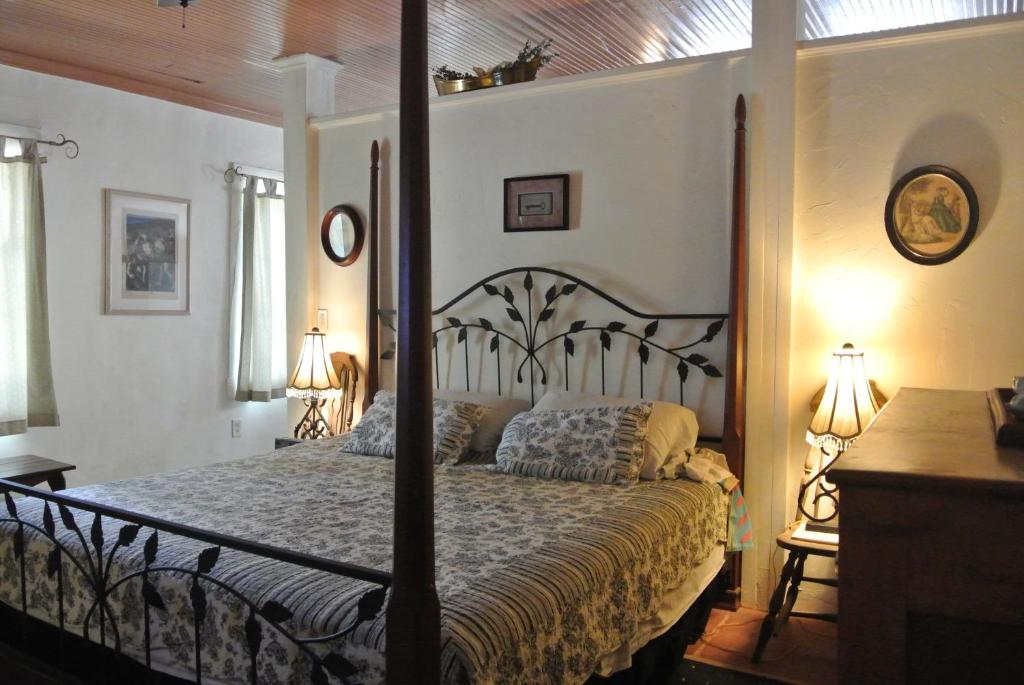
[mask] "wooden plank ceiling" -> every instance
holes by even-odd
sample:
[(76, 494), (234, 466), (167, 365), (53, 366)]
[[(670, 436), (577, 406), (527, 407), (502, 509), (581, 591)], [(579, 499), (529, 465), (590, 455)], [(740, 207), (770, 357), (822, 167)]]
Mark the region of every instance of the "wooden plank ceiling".
[[(271, 61), (276, 57), (305, 52), (335, 58), (345, 65), (337, 80), (337, 108), (340, 113), (398, 102), (399, 0), (203, 0), (187, 10), (184, 30), (179, 8), (158, 8), (154, 0), (0, 0), (0, 63), (106, 85), (260, 121), (279, 123), (282, 79)], [(560, 57), (540, 74), (546, 77), (594, 71), (723, 50), (749, 46), (750, 0), (430, 0), (431, 63), (466, 70), (514, 58), (525, 39), (553, 38)]]
[[(280, 123), (282, 78), (271, 62), (277, 57), (306, 52), (336, 59), (345, 65), (337, 79), (337, 111), (343, 112), (393, 104), (398, 100), (399, 0), (202, 0), (187, 10), (185, 29), (180, 8), (157, 8), (155, 0), (0, 0), (0, 63), (83, 80), (268, 123)], [(744, 48), (750, 46), (751, 0), (430, 0), (430, 63), (466, 70), (474, 66), (488, 67), (514, 57), (526, 39), (552, 38), (560, 57), (540, 73), (541, 79)], [(801, 0), (799, 37), (807, 39), (973, 17), (1020, 13), (1024, 0)]]

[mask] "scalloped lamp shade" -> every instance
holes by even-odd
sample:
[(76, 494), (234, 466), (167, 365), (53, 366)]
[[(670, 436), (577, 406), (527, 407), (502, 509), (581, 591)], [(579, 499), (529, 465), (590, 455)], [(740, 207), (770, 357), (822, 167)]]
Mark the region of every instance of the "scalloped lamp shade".
[(833, 353), (831, 369), (822, 400), (810, 423), (806, 435), (807, 442), (816, 447), (829, 447), (844, 452), (849, 446), (864, 430), (879, 410), (870, 388), (864, 365), (864, 353), (854, 348), (852, 344), (848, 343)]
[(289, 382), (286, 392), (287, 396), (307, 399), (337, 397), (342, 396), (342, 385), (335, 372), (325, 348), (325, 335), (315, 327), (305, 335), (301, 355)]

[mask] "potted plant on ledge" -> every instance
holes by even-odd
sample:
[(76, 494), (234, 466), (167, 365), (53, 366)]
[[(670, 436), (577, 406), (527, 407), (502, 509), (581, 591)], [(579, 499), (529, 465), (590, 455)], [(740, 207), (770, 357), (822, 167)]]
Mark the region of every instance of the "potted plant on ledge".
[(439, 96), (497, 86), (525, 82), (534, 80), (539, 69), (549, 63), (557, 54), (551, 50), (552, 39), (548, 39), (536, 44), (528, 39), (514, 61), (501, 63), (489, 69), (474, 67), (473, 72), (459, 72), (451, 69), (446, 65), (432, 69), (434, 82)]

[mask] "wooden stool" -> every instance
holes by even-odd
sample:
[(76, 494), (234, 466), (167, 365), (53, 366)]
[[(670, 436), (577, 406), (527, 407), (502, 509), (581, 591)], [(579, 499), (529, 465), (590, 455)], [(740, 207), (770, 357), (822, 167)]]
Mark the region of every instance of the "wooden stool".
[(804, 576), (804, 564), (808, 556), (836, 557), (839, 545), (795, 539), (791, 537), (799, 525), (797, 521), (777, 537), (777, 545), (789, 552), (779, 582), (770, 600), (768, 612), (762, 623), (757, 643), (752, 658), (752, 662), (758, 663), (769, 640), (790, 616), (813, 618), (836, 622), (836, 613), (799, 612), (792, 610), (797, 598), (801, 582), (808, 582), (837, 587), (837, 579), (808, 577)]
[(12, 457), (0, 458), (0, 479), (8, 480), (27, 486), (33, 486), (46, 482), (53, 491), (63, 490), (66, 486), (64, 471), (75, 470), (76, 466), (34, 455), (21, 455)]

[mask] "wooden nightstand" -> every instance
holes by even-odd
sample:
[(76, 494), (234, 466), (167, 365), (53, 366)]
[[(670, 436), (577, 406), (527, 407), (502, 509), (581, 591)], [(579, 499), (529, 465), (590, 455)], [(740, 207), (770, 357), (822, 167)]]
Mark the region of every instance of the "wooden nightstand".
[(775, 633), (778, 627), (785, 623), (789, 616), (813, 618), (834, 622), (838, 619), (835, 614), (807, 612), (797, 612), (792, 610), (797, 598), (801, 581), (837, 587), (836, 579), (808, 577), (804, 576), (804, 564), (808, 556), (837, 557), (838, 545), (793, 538), (793, 534), (799, 526), (799, 522), (795, 522), (776, 538), (777, 545), (790, 552), (783, 568), (779, 583), (770, 599), (768, 612), (763, 621), (752, 659), (754, 663), (758, 663), (769, 640)]
[(0, 458), (0, 478), (12, 481), (24, 485), (33, 486), (46, 482), (53, 491), (63, 490), (67, 486), (63, 472), (76, 469), (74, 465), (69, 464), (34, 455), (20, 455), (11, 457)]
[(276, 437), (275, 440), (275, 450), (287, 447), (301, 443), (303, 440), (294, 438), (284, 437)]

